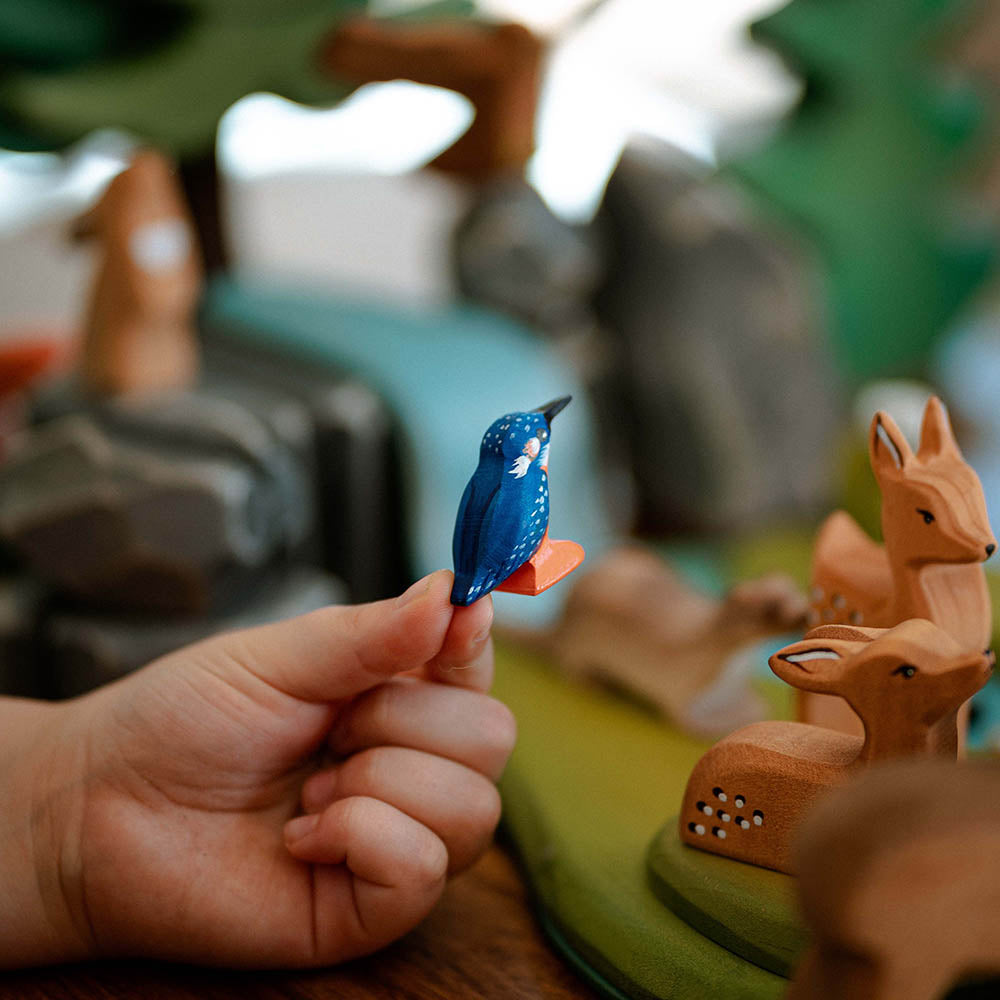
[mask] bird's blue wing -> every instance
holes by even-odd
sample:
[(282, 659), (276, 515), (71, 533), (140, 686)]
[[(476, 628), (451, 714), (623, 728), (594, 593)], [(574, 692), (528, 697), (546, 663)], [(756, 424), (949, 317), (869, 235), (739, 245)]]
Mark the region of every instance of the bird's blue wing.
[(468, 599), (470, 590), (476, 585), (481, 555), (480, 550), (490, 509), (500, 486), (503, 466), (501, 461), (492, 462), (487, 458), (481, 461), (464, 492), (459, 506), (453, 539), (453, 557), (455, 569), (455, 583), (452, 595), (452, 603), (461, 604), (472, 603)]

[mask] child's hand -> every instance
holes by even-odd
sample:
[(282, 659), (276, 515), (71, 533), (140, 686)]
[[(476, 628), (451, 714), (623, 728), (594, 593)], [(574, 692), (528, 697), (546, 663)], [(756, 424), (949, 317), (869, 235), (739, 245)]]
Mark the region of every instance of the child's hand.
[(450, 606), (451, 573), (441, 571), (419, 582), (399, 599), (355, 607), (330, 607), (290, 621), (221, 636), (171, 654), (122, 681), (58, 708), (59, 747), (47, 777), (42, 807), (55, 818), (35, 824), (54, 851), (34, 857), (51, 923), (65, 922), (76, 939), (62, 956), (139, 954), (226, 965), (323, 965), (369, 952), (404, 934), (423, 918), (441, 894), (446, 876), (473, 863), (488, 843), (501, 811), (495, 785), (513, 746), (515, 727), (509, 710), (484, 694), (492, 682), (491, 601), (464, 608)]

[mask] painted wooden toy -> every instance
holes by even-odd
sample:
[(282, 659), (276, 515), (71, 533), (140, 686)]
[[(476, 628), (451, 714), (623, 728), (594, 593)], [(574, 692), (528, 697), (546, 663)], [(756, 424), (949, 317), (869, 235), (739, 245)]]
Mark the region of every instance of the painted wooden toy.
[[(837, 511), (826, 520), (819, 531), (813, 555), (811, 624), (839, 623), (888, 628), (909, 618), (929, 618), (953, 637), (963, 649), (979, 651), (989, 645), (991, 634), (991, 606), (982, 563), (994, 553), (997, 544), (988, 520), (982, 488), (975, 471), (963, 460), (941, 400), (932, 396), (924, 411), (919, 449), (915, 455), (892, 418), (880, 410), (872, 420), (869, 442), (870, 459), (881, 493), (884, 546), (874, 542), (845, 511)], [(799, 720), (859, 734), (858, 718), (842, 700), (809, 692), (799, 695)]]
[(111, 182), (100, 201), (78, 224), (78, 235), (95, 237), (101, 257), (85, 320), (82, 373), (88, 389), (98, 395), (139, 394), (190, 386), (199, 368), (194, 316), (202, 288), (202, 268), (194, 227), (172, 165), (163, 155), (150, 149), (138, 152), (129, 166)]
[[(936, 1000), (966, 978), (1000, 977), (1000, 943), (992, 917), (1000, 911), (1000, 772), (994, 763), (978, 762), (949, 766), (941, 762), (923, 761), (877, 767), (820, 803), (803, 825), (797, 849), (800, 903), (814, 943), (797, 969), (787, 1000), (898, 1000)], [(969, 995), (996, 997), (996, 981)]]
[(506, 630), (514, 640), (541, 652), (572, 679), (597, 681), (637, 696), (660, 710), (674, 725), (699, 736), (716, 737), (741, 726), (767, 717), (765, 703), (750, 687), (756, 644), (767, 636), (802, 633), (808, 605), (793, 580), (779, 573), (743, 582), (718, 598), (695, 588), (658, 555), (637, 545), (618, 547), (576, 578), (559, 619), (545, 630)]
[(455, 581), (451, 597), (452, 604), (467, 606), (495, 589), (536, 596), (573, 571), (584, 559), (583, 549), (574, 542), (548, 539), (549, 502), (548, 465), (551, 421), (572, 399), (566, 395), (532, 411), (507, 413), (492, 423), (481, 441), (479, 464), (467, 486), (459, 506), (453, 542)]
[(770, 657), (769, 665), (778, 676), (798, 689), (839, 695), (847, 700), (864, 722), (864, 737), (795, 722), (766, 721), (745, 727), (722, 739), (701, 757), (688, 781), (680, 817), (680, 837), (687, 844), (730, 858), (787, 873), (792, 872), (791, 841), (800, 820), (819, 793), (844, 781), (850, 773), (879, 759), (932, 754), (955, 761), (958, 747), (957, 714), (959, 707), (988, 681), (995, 659), (990, 651), (969, 652), (933, 622), (912, 618), (888, 630), (839, 625), (822, 626)]

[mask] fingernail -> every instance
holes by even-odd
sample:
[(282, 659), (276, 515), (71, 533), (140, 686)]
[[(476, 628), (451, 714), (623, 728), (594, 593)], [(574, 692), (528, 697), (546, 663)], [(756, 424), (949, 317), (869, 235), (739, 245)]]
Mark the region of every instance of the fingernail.
[(413, 602), (428, 593), (430, 589), (432, 579), (435, 574), (432, 573), (417, 581), (404, 592), (396, 601), (397, 607), (402, 607)]
[(484, 628), (473, 637), (473, 644), (477, 646), (482, 645), (490, 636), (494, 619), (495, 610), (492, 602), (492, 598), (488, 595), (489, 605), (489, 616), (488, 621)]
[(320, 814), (299, 816), (286, 823), (284, 829), (285, 844), (290, 846), (304, 838), (316, 828), (320, 821)]

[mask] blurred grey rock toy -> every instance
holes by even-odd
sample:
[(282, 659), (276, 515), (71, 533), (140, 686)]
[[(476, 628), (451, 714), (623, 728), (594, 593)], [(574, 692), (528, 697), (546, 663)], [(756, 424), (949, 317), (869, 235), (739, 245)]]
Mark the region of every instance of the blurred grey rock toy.
[(131, 402), (119, 399), (28, 429), (14, 443), (0, 471), (0, 536), (12, 546), (36, 577), (58, 591), (101, 607), (142, 609), (178, 613), (205, 613), (216, 601), (220, 589), (301, 543), (311, 523), (310, 493), (302, 468), (279, 433), (251, 411), (231, 401), (198, 393), (180, 393)]
[(128, 616), (105, 614), (83, 614), (70, 610), (55, 610), (42, 624), (39, 642), (43, 653), (46, 694), (58, 698), (71, 697), (118, 678), (173, 650), (220, 632), (258, 625), (306, 613), (332, 603), (343, 603), (346, 598), (344, 587), (334, 578), (310, 567), (296, 566), (269, 575), (266, 583), (234, 610), (189, 619), (165, 621), (159, 616)]
[(595, 300), (598, 319), (613, 339), (625, 411), (624, 425), (616, 428), (619, 447), (629, 451), (638, 491), (638, 528), (646, 531), (707, 530), (752, 525), (769, 516), (824, 506), (827, 501), (831, 443), (836, 424), (834, 372), (813, 306), (808, 261), (780, 236), (752, 216), (736, 192), (671, 148), (651, 140), (629, 144), (610, 179), (598, 220), (608, 240), (609, 273)]
[(472, 300), (511, 314), (539, 331), (556, 332), (590, 324), (589, 303), (604, 273), (604, 258), (596, 234), (588, 228), (571, 225), (555, 217), (533, 187), (517, 177), (485, 184), (477, 193), (476, 201), (456, 228), (454, 240), (455, 267), (460, 290)]

